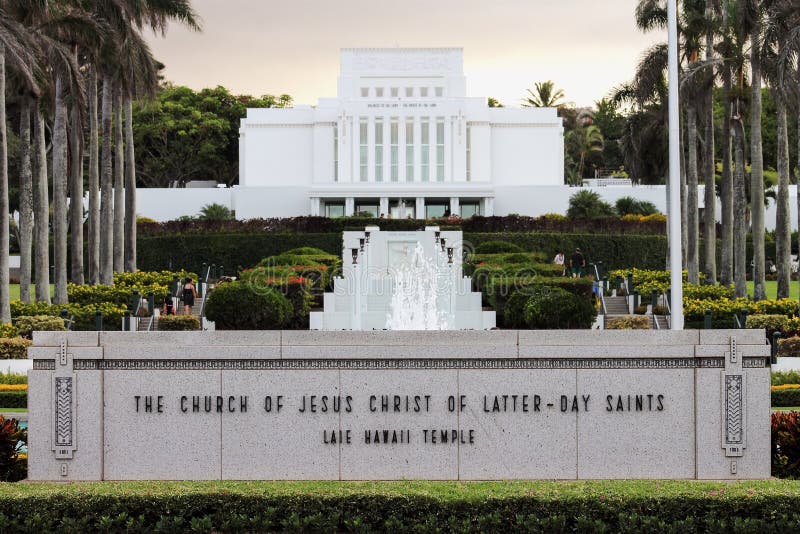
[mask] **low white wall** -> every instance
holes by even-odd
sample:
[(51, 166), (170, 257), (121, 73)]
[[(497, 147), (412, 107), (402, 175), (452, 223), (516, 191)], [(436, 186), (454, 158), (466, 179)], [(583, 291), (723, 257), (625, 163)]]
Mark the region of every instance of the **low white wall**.
[(138, 188), (137, 193), (137, 216), (146, 217), (159, 221), (173, 220), (184, 215), (195, 216), (199, 214), (201, 208), (209, 204), (220, 204), (234, 210), (232, 202), (232, 189), (224, 188)]
[[(204, 205), (215, 203), (221, 204), (235, 210), (237, 219), (302, 216), (311, 213), (308, 187), (288, 185), (284, 187), (236, 187), (227, 189), (207, 188), (195, 188), (185, 189), (143, 188), (137, 190), (137, 215), (161, 221), (173, 220), (183, 215), (196, 216)], [(621, 197), (628, 196), (652, 202), (662, 213), (666, 213), (666, 195), (665, 186), (618, 186), (577, 188), (566, 186), (493, 186), (487, 183), (487, 187), (495, 190), (494, 215), (517, 214), (535, 216), (551, 213), (566, 214), (570, 197), (582, 189), (598, 192), (602, 199), (612, 204)], [(797, 228), (797, 186), (791, 185), (789, 191), (790, 218), (793, 228)], [(766, 210), (765, 225), (768, 230), (774, 230), (776, 218), (776, 206), (773, 200)], [(391, 185), (387, 184), (385, 195), (391, 197), (404, 195), (392, 193)], [(698, 190), (699, 207), (703, 207), (703, 185)], [(720, 221), (720, 206), (717, 198), (716, 213)]]

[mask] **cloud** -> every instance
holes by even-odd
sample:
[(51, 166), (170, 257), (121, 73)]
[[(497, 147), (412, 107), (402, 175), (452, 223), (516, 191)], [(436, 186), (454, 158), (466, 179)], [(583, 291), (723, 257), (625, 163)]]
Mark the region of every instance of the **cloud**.
[(164, 39), (153, 36), (150, 41), (159, 60), (165, 63), (167, 79), (196, 88), (223, 85), (235, 92), (255, 94), (291, 94), (298, 103), (315, 103), (319, 96), (335, 96), (339, 49), (349, 47), (438, 46), (463, 46), (469, 96), (493, 96), (508, 104), (517, 104), (525, 91), (537, 81), (551, 79), (566, 92), (567, 99), (585, 105), (604, 96), (614, 86), (630, 79), (642, 50), (666, 36), (659, 33), (643, 35), (634, 27), (633, 13), (637, 0), (498, 0), (491, 2), (472, 0), (406, 0), (400, 3), (383, 0), (342, 0), (336, 3), (323, 0), (296, 0), (288, 3), (254, 0), (196, 0), (192, 3), (203, 19), (204, 32), (196, 34), (174, 25)]

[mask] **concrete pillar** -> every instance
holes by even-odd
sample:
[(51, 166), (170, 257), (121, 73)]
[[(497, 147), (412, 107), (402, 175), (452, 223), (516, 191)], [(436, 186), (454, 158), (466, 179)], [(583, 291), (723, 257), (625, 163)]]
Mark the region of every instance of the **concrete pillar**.
[(311, 216), (320, 216), (321, 206), (321, 201), (319, 197), (310, 197), (310, 212)]
[(484, 204), (483, 208), (484, 208), (482, 215), (489, 217), (494, 215), (493, 198), (491, 197), (484, 197)]
[(415, 218), (420, 219), (425, 219), (425, 197), (416, 197), (416, 209)]
[(460, 218), (460, 208), (459, 197), (451, 197), (450, 200), (450, 210), (451, 216), (459, 216)]
[(354, 198), (352, 197), (347, 197), (345, 200), (345, 211), (344, 215), (347, 216), (353, 216), (355, 207)]
[(389, 218), (389, 199), (386, 197), (380, 197), (379, 204), (379, 217), (381, 213), (385, 217)]

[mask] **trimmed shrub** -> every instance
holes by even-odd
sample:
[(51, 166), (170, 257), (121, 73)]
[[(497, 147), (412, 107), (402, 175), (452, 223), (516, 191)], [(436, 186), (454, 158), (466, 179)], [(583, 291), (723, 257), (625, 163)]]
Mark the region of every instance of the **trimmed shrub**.
[(592, 300), (569, 292), (557, 287), (543, 286), (535, 290), (525, 305), (525, 320), (528, 327), (534, 329), (585, 329), (591, 326), (596, 316), (596, 310)]
[(647, 313), (647, 305), (639, 305), (634, 308), (634, 313), (638, 315), (642, 315)]
[(209, 296), (205, 306), (206, 317), (215, 322), (216, 329), (223, 330), (260, 330), (279, 329), (285, 327), (292, 318), (293, 314), (291, 305), (285, 296), (278, 291), (267, 287), (261, 288), (257, 291), (255, 287), (245, 282), (236, 281), (220, 284)]
[(200, 330), (200, 322), (199, 317), (192, 315), (165, 315), (158, 318), (158, 330), (163, 331), (195, 331)]
[(788, 338), (778, 340), (778, 346), (777, 357), (800, 357), (800, 337), (797, 336), (793, 336)]
[(27, 359), (27, 348), (33, 344), (31, 340), (18, 337), (16, 338), (0, 338), (0, 359)]
[(475, 247), (474, 252), (476, 254), (489, 254), (510, 253), (523, 252), (522, 247), (513, 243), (497, 240), (499, 241), (487, 241)]
[(65, 331), (66, 329), (63, 319), (59, 316), (41, 315), (33, 316), (20, 316), (16, 318), (15, 322), (20, 335), (27, 339), (31, 339), (32, 331)]
[(0, 415), (0, 481), (9, 482), (15, 482), (24, 479), (27, 475), (27, 466), (26, 459), (21, 458), (21, 452), (22, 448), (27, 442), (27, 429), (20, 428), (18, 419), (6, 419)]
[(20, 374), (2, 371), (0, 371), (0, 384), (15, 385), (28, 384), (27, 374)]
[(62, 308), (66, 308), (74, 318), (72, 330), (95, 330), (95, 311), (102, 311), (105, 330), (120, 330), (123, 315), (128, 307), (106, 302), (95, 305), (80, 305), (72, 303), (65, 305), (49, 305), (45, 303), (38, 303), (26, 304), (19, 301), (12, 301), (11, 306), (12, 317), (36, 315), (45, 315), (59, 319)]
[(776, 386), (776, 385), (795, 384), (800, 384), (800, 371), (773, 371), (771, 374), (771, 385)]
[(790, 412), (774, 412), (771, 417), (771, 443), (772, 475), (782, 478), (800, 478), (800, 412), (794, 411)]
[(779, 407), (796, 407), (800, 406), (800, 388), (796, 388), (794, 389), (779, 389), (771, 391), (771, 396), (772, 406)]
[(629, 316), (625, 317), (614, 317), (608, 318), (605, 327), (608, 330), (619, 330), (650, 329), (651, 323), (651, 318), (647, 316)]
[[(586, 278), (576, 279), (561, 277), (552, 278), (535, 276), (527, 278), (521, 277), (497, 276), (488, 278), (480, 289), (484, 296), (484, 301), (495, 309), (499, 327), (509, 328), (503, 321), (505, 314), (505, 307), (508, 300), (514, 293), (519, 291), (529, 296), (539, 291), (543, 286), (560, 288), (586, 299), (587, 303), (592, 301), (592, 282)], [(475, 284), (480, 283), (480, 277), (472, 279)]]
[(8, 338), (15, 337), (19, 335), (19, 331), (17, 327), (12, 324), (2, 324), (0, 327), (0, 338)]
[(0, 408), (27, 408), (27, 397), (28, 393), (26, 389), (25, 391), (0, 391)]
[(787, 317), (783, 315), (771, 314), (763, 314), (761, 315), (748, 315), (745, 322), (745, 327), (749, 329), (766, 329), (767, 339), (771, 339), (772, 335), (775, 331), (785, 332), (787, 324)]
[(525, 308), (531, 295), (526, 291), (514, 291), (511, 295), (505, 302), (503, 313), (503, 325), (505, 328), (514, 329), (526, 328)]

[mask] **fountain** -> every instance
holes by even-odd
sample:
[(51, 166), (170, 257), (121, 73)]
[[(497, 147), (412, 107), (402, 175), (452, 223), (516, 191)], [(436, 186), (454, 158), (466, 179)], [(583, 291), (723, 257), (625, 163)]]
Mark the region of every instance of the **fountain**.
[(427, 227), (423, 230), (411, 232), (383, 232), (377, 227), (366, 227), (364, 231), (348, 231), (343, 234), (343, 263), (342, 276), (334, 279), (334, 292), (324, 294), (324, 310), (311, 312), (309, 328), (319, 330), (443, 330), (488, 329), (495, 327), (495, 312), (482, 310), (481, 293), (471, 291), (471, 278), (462, 276), (462, 235), (460, 231), (440, 231), (438, 227)]

